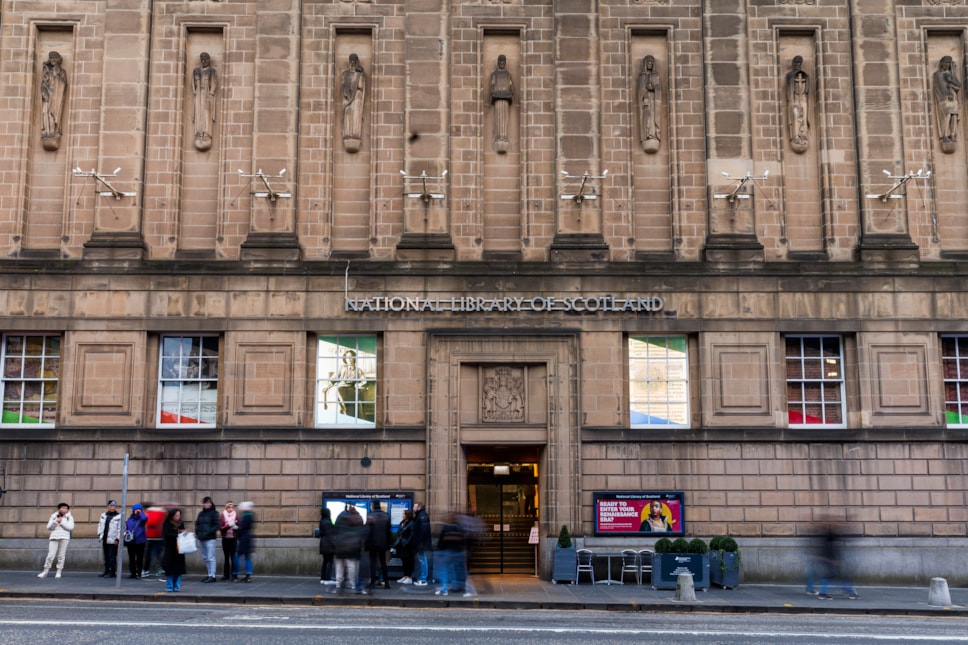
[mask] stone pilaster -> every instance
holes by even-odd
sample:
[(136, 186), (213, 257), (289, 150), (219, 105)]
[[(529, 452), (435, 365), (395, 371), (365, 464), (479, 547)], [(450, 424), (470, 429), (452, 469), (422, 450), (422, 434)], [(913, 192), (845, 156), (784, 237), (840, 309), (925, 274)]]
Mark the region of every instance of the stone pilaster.
[[(298, 101), (301, 3), (296, 0), (277, 0), (257, 3), (255, 70), (254, 79), (254, 130), (252, 146), (252, 173), (262, 170), (266, 175), (274, 176), (287, 169), (285, 176), (268, 180), (274, 192), (291, 192), (291, 197), (266, 198), (253, 195), (250, 202), (250, 232), (241, 249), (241, 259), (251, 261), (288, 261), (300, 259), (300, 249), (296, 233), (295, 216), (296, 210), (295, 171), (299, 108)], [(259, 179), (253, 179), (252, 192), (267, 192)]]
[(135, 2), (128, 0), (106, 0), (105, 13), (111, 17), (105, 29), (103, 53), (103, 79), (98, 151), (95, 168), (100, 173), (110, 174), (116, 168), (120, 169), (117, 175), (108, 181), (120, 192), (135, 192), (135, 197), (96, 197), (94, 229), (89, 240), (85, 243), (84, 257), (99, 259), (142, 259), (145, 251), (142, 227), (143, 177), (149, 68), (148, 34), (151, 18), (151, 3)]

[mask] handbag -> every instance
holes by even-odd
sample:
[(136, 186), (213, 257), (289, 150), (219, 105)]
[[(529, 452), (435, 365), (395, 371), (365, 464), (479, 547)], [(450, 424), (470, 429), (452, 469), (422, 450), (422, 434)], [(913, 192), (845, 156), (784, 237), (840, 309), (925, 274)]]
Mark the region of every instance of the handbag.
[(189, 554), (197, 551), (197, 542), (195, 534), (191, 532), (185, 532), (178, 535), (177, 540), (177, 549), (179, 554)]
[(134, 540), (134, 536), (133, 532), (129, 530), (125, 530), (124, 534), (123, 535), (123, 540), (125, 543), (129, 543), (133, 541)]

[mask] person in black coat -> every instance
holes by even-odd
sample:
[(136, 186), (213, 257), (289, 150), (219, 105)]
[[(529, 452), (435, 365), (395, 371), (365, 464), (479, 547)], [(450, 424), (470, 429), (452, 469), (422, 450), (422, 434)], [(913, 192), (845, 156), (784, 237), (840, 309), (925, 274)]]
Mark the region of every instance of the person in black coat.
[(180, 509), (174, 508), (169, 511), (162, 527), (162, 535), (165, 547), (162, 563), (166, 577), (166, 592), (180, 592), (181, 577), (186, 573), (186, 564), (184, 554), (179, 553), (177, 542), (179, 535), (185, 532), (185, 527)]
[(366, 524), (367, 532), (366, 543), (369, 554), (370, 579), (369, 588), (373, 589), (376, 585), (378, 577), (377, 570), (378, 565), (382, 575), (384, 588), (390, 589), (389, 575), (387, 565), (386, 553), (392, 540), (390, 519), (387, 513), (382, 510), (381, 502), (372, 499), (370, 512), (367, 517)]
[[(334, 547), (336, 579), (335, 593), (339, 592), (345, 584), (346, 588), (351, 591), (357, 590), (359, 564), (362, 548), (366, 533), (366, 528), (363, 520), (353, 504), (347, 504), (346, 509), (339, 514), (335, 523)], [(367, 596), (367, 591), (361, 587), (357, 592)]]
[(422, 503), (416, 502), (414, 506), (415, 516), (414, 524), (413, 545), (415, 556), (415, 571), (417, 578), (414, 582), (414, 586), (428, 586), (429, 565), (426, 552), (432, 550), (432, 542), (431, 527), (428, 513)]
[(238, 507), (240, 514), (239, 525), (237, 531), (237, 553), (241, 561), (244, 560), (245, 572), (245, 576), (237, 581), (245, 583), (250, 583), (253, 570), (252, 556), (255, 546), (255, 537), (254, 530), (255, 522), (253, 508), (254, 510), (254, 504), (248, 500), (240, 503)]
[(207, 583), (216, 583), (216, 557), (215, 553), (220, 521), (219, 512), (215, 509), (212, 497), (204, 497), (203, 502), (203, 507), (197, 516), (194, 525), (194, 530), (199, 543), (199, 550), (206, 567), (207, 575), (200, 582)]
[(335, 557), (334, 544), (334, 538), (336, 530), (331, 518), (331, 510), (325, 507), (321, 509), (321, 518), (319, 524), (319, 552), (323, 557), (323, 561), (320, 576), (320, 584), (335, 584), (334, 573), (334, 561)]
[(394, 542), (391, 550), (400, 558), (402, 563), (403, 577), (397, 581), (401, 584), (413, 584), (412, 576), (414, 569), (414, 555), (413, 542), (414, 520), (415, 516), (412, 510), (406, 508)]

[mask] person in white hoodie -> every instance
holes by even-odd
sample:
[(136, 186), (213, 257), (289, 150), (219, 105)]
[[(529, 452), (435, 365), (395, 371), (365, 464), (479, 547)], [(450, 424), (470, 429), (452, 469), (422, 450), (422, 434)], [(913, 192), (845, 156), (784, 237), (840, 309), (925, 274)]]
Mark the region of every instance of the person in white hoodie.
[(49, 551), (42, 570), (37, 577), (45, 578), (56, 559), (56, 571), (55, 578), (61, 578), (67, 549), (75, 523), (70, 511), (70, 506), (63, 502), (58, 505), (56, 512), (52, 514), (47, 524), (47, 528), (51, 533), (49, 540)]

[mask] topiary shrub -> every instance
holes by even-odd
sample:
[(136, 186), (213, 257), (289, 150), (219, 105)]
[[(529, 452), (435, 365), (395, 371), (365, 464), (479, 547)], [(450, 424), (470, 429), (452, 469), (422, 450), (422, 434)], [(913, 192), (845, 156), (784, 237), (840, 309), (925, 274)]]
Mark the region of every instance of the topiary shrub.
[(720, 542), (718, 550), (725, 552), (739, 553), (739, 548), (737, 542), (732, 538), (727, 536), (722, 538)]
[(657, 554), (663, 554), (672, 553), (673, 543), (671, 539), (663, 537), (656, 541), (654, 548), (654, 552)]
[(688, 553), (701, 554), (707, 554), (709, 551), (709, 547), (705, 541), (700, 538), (695, 538), (688, 542)]
[(558, 537), (557, 548), (562, 549), (567, 549), (572, 547), (572, 541), (568, 530), (566, 525), (563, 525), (559, 533)]
[(709, 547), (710, 551), (717, 551), (724, 550), (720, 547), (722, 540), (724, 540), (726, 536), (714, 536), (709, 543)]
[(680, 537), (675, 540), (672, 545), (671, 553), (682, 554), (690, 553), (689, 541), (684, 538)]

